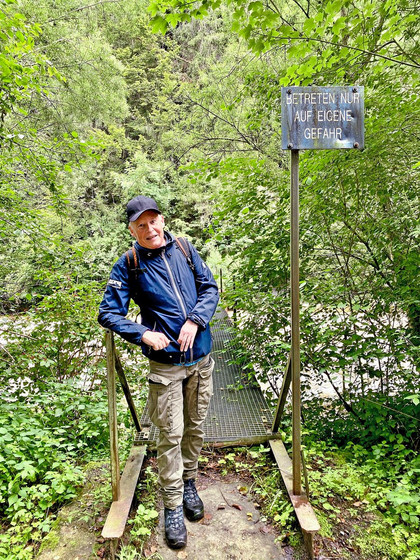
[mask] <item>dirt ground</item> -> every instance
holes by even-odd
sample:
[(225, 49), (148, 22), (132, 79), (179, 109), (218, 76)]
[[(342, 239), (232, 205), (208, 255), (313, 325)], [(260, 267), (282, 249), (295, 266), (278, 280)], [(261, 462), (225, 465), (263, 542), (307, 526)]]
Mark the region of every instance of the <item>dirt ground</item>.
[(200, 477), (197, 486), (200, 495), (205, 505), (205, 516), (201, 521), (193, 523), (186, 521), (188, 536), (188, 543), (186, 548), (180, 551), (170, 550), (164, 542), (163, 519), (162, 511), (155, 543), (151, 547), (151, 551), (156, 552), (165, 560), (288, 560), (294, 558), (290, 550), (285, 550), (275, 542), (275, 534), (273, 528), (261, 522), (259, 510), (245, 491), (247, 482), (240, 479), (233, 481), (225, 481), (221, 478), (217, 480)]
[[(207, 473), (201, 474), (197, 482), (197, 487), (205, 505), (205, 517), (195, 524), (187, 521), (188, 543), (186, 548), (176, 551), (169, 549), (164, 541), (163, 518), (163, 503), (159, 504), (160, 518), (157, 528), (143, 550), (144, 557), (162, 560), (295, 560), (301, 560), (302, 556), (295, 557), (292, 547), (283, 547), (275, 541), (277, 535), (273, 527), (262, 519), (258, 505), (249, 493), (250, 479), (231, 474), (224, 476), (219, 472), (209, 469)], [(102, 529), (107, 508), (101, 512), (93, 511), (89, 521), (82, 518), (89, 511), (92, 500), (92, 487), (110, 483), (104, 480), (104, 471), (108, 466), (104, 464), (101, 468), (92, 470), (89, 474), (87, 483), (78, 499), (61, 510), (56, 525), (47, 537), (37, 556), (37, 560), (91, 560), (95, 558), (110, 558), (109, 545), (100, 535)], [(127, 525), (126, 533), (131, 526)]]
[[(223, 451), (210, 450), (202, 453), (209, 459), (203, 466), (196, 485), (205, 504), (205, 518), (199, 522), (191, 523), (187, 521), (188, 543), (185, 549), (178, 551), (171, 550), (165, 545), (163, 527), (163, 505), (158, 503), (157, 508), (160, 513), (160, 519), (150, 538), (143, 546), (143, 558), (154, 560), (306, 560), (308, 556), (302, 542), (286, 537), (282, 543), (275, 542), (279, 532), (261, 515), (257, 494), (253, 496), (250, 490), (254, 485), (253, 478), (246, 468), (239, 473), (227, 472), (220, 463), (223, 456)], [(86, 483), (77, 499), (60, 510), (57, 519), (38, 552), (35, 560), (110, 560), (110, 544), (100, 536), (109, 507), (111, 496), (110, 487), (109, 464), (107, 460), (88, 469)], [(371, 558), (362, 553), (355, 542), (355, 536), (361, 531), (369, 537), (369, 526), (374, 520), (373, 513), (363, 512), (363, 502), (355, 502), (350, 509), (347, 501), (340, 501), (338, 497), (331, 496), (329, 503), (339, 512), (331, 524), (330, 530), (316, 535), (314, 542), (316, 560), (366, 560)], [(130, 544), (130, 529), (132, 525), (128, 521), (121, 545)], [(145, 464), (157, 472), (155, 456), (148, 456)], [(130, 518), (134, 518), (136, 510), (135, 503)], [(142, 489), (136, 499), (142, 500)]]

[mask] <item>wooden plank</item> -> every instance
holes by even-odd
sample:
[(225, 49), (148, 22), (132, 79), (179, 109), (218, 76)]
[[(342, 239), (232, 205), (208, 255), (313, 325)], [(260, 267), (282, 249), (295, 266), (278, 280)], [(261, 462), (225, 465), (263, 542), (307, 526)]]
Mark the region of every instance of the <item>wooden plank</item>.
[(103, 537), (109, 539), (117, 539), (121, 538), (124, 532), (127, 520), (130, 510), (142, 464), (146, 453), (146, 446), (133, 446), (131, 450), (125, 466), (124, 471), (121, 477), (120, 486), (121, 493), (119, 501), (113, 501), (102, 532)]
[(291, 379), (291, 356), (289, 353), (287, 364), (284, 372), (282, 385), (276, 409), (272, 426), (272, 432), (274, 433), (278, 432), (280, 421), (283, 414), (288, 392), (290, 387)]
[(292, 463), (291, 459), (289, 457), (282, 441), (278, 440), (274, 440), (269, 442), (280, 471), (290, 499), (295, 510), (297, 518), (303, 532), (311, 534), (320, 530), (320, 525), (305, 493), (298, 495), (293, 495), (293, 486)]
[(237, 447), (250, 446), (267, 443), (269, 441), (273, 439), (281, 439), (282, 436), (279, 434), (268, 434), (265, 436), (256, 436), (244, 437), (236, 440), (216, 441), (218, 442), (209, 441), (204, 443), (204, 447), (209, 448), (214, 448)]

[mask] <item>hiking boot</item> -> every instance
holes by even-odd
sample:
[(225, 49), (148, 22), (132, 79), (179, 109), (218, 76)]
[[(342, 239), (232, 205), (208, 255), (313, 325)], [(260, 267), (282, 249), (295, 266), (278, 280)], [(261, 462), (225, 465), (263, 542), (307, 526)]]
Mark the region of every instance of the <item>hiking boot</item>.
[(186, 516), (189, 521), (197, 521), (203, 518), (204, 514), (204, 506), (202, 501), (198, 495), (195, 485), (194, 479), (189, 479), (184, 481), (184, 485), (183, 504)]
[(185, 547), (187, 543), (187, 532), (184, 521), (183, 506), (181, 505), (174, 509), (164, 508), (165, 530), (165, 536), (168, 546), (173, 549), (179, 549)]

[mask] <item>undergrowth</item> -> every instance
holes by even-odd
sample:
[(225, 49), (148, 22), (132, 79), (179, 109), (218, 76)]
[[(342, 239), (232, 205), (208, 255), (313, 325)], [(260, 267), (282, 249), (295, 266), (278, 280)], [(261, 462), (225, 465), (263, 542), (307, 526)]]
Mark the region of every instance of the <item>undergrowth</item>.
[(90, 456), (103, 452), (107, 446), (107, 415), (106, 398), (103, 390), (99, 389), (87, 393), (80, 390), (73, 379), (60, 383), (49, 381), (45, 383), (43, 390), (38, 389), (24, 398), (0, 397), (0, 444), (1, 450), (0, 477), (0, 514), (3, 525), (3, 532), (0, 536), (0, 558), (14, 560), (25, 560), (32, 557), (34, 546), (50, 530), (56, 510), (66, 502), (75, 497), (84, 477), (81, 464), (86, 453)]
[[(60, 382), (49, 380), (24, 395), (17, 394), (0, 396), (0, 518), (1, 522), (0, 545), (0, 559), (5, 560), (31, 560), (42, 541), (52, 528), (58, 511), (63, 505), (77, 497), (79, 491), (85, 480), (86, 467), (90, 461), (109, 458), (108, 412), (106, 390), (100, 387), (92, 388), (88, 391), (82, 389), (76, 377)], [(132, 442), (132, 427), (126, 431), (120, 429), (119, 445), (121, 463), (125, 460)], [(119, 405), (119, 425), (129, 424), (126, 412)], [(96, 512), (86, 510), (87, 522)], [(94, 496), (93, 503), (99, 503), (99, 498)]]
[[(350, 443), (344, 450), (322, 442), (308, 441), (306, 451), (310, 501), (315, 510), (321, 526), (320, 536), (315, 539), (315, 546), (319, 554), (335, 559), (368, 560), (418, 560), (420, 553), (419, 521), (420, 513), (419, 484), (420, 464), (417, 455), (403, 447), (399, 449), (379, 444), (368, 450)], [(262, 446), (250, 448), (244, 448), (224, 453), (217, 451), (215, 460), (204, 456), (200, 461), (203, 470), (215, 464), (223, 476), (229, 473), (246, 474), (253, 478), (249, 490), (261, 507), (262, 522), (272, 523), (277, 532), (277, 540), (296, 547), (301, 541), (299, 529), (290, 502), (284, 489), (280, 473), (268, 448)]]
[(374, 445), (370, 450), (350, 442), (344, 449), (320, 442), (311, 442), (307, 448), (310, 498), (311, 504), (315, 507), (322, 526), (323, 546), (330, 550), (334, 548), (333, 543), (338, 540), (344, 548), (348, 550), (349, 558), (360, 558), (366, 560), (417, 560), (420, 556), (420, 543), (419, 530), (420, 510), (419, 487), (420, 459), (414, 452), (401, 446), (391, 446), (385, 443)]

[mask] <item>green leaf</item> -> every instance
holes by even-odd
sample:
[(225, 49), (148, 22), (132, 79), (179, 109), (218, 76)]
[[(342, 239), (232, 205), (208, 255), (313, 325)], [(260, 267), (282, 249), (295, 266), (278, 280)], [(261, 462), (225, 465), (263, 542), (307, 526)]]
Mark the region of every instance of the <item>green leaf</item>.
[[(151, 20), (152, 33), (160, 33), (165, 34), (166, 30), (167, 30), (168, 24), (167, 20), (163, 17), (159, 15), (155, 15)], [(183, 18), (180, 18), (180, 16), (176, 16), (176, 21)]]
[(19, 495), (17, 494), (13, 494), (9, 496), (8, 501), (9, 506), (11, 506), (17, 502), (19, 498)]
[(303, 28), (304, 32), (309, 34), (312, 31), (316, 28), (317, 24), (317, 22), (312, 18), (307, 18), (303, 26)]
[(332, 32), (336, 35), (340, 34), (341, 30), (345, 28), (346, 26), (346, 21), (347, 21), (345, 17), (341, 17), (337, 19), (332, 28)]

